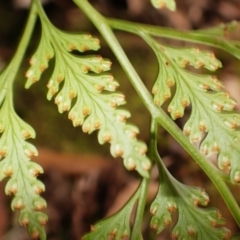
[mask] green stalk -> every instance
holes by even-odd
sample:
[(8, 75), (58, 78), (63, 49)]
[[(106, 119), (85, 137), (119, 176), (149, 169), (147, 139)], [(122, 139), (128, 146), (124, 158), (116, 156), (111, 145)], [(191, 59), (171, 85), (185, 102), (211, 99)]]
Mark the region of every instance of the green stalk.
[(212, 34), (208, 34), (204, 32), (198, 31), (181, 31), (174, 29), (157, 26), (153, 26), (145, 24), (131, 22), (122, 20), (114, 19), (108, 19), (106, 20), (109, 25), (114, 29), (116, 29), (128, 32), (139, 35), (139, 32), (143, 32), (147, 33), (152, 36), (167, 38), (172, 39), (180, 40), (193, 43), (193, 42), (211, 46), (224, 50), (228, 52), (240, 60), (240, 53), (239, 49), (236, 44), (237, 42), (226, 38), (224, 35), (220, 36), (218, 35), (216, 36)]
[[(87, 0), (73, 0), (92, 22), (96, 27), (104, 38), (115, 55), (136, 91), (144, 104), (149, 111), (152, 117), (168, 131), (182, 146), (191, 156), (199, 165), (208, 176), (216, 187), (226, 203), (230, 211), (234, 217), (240, 227), (240, 210), (238, 205), (235, 199), (224, 181), (219, 173), (221, 173), (202, 155), (201, 155), (198, 149), (190, 143), (189, 139), (185, 136), (179, 128), (165, 112), (160, 108), (154, 105), (151, 94), (148, 91), (134, 68), (126, 55), (111, 29), (109, 25), (109, 21), (106, 19), (97, 11), (91, 6)], [(132, 26), (131, 25), (125, 24), (124, 32), (125, 31)], [(141, 31), (141, 27), (138, 31)]]
[(15, 80), (19, 70), (22, 61), (26, 50), (30, 40), (35, 24), (37, 18), (37, 14), (36, 7), (34, 3), (32, 3), (31, 6), (27, 22), (22, 36), (20, 42), (18, 46), (15, 54), (12, 59), (8, 65), (4, 70), (1, 75), (1, 79), (4, 81), (0, 83), (0, 87), (4, 86), (4, 90), (7, 96), (7, 98), (11, 107), (13, 107), (12, 94), (12, 88), (14, 80)]
[[(132, 233), (131, 238), (131, 240), (134, 240), (139, 238), (139, 231), (141, 230), (141, 226), (144, 213), (145, 209), (145, 206), (148, 190), (150, 180), (145, 178), (144, 178), (141, 183), (141, 187), (138, 198), (138, 202), (137, 209), (136, 213), (135, 218), (136, 221), (134, 221)], [(155, 158), (156, 140), (156, 122), (154, 118), (151, 123), (150, 130), (151, 138), (150, 136), (149, 151), (149, 155), (150, 159), (154, 159)]]
[[(144, 178), (141, 183), (139, 191), (137, 208), (136, 212), (135, 219), (131, 236), (131, 240), (139, 239), (140, 240), (139, 238), (141, 235), (141, 226), (145, 208), (146, 201), (149, 185), (150, 180), (145, 178)], [(156, 154), (155, 155), (156, 149), (156, 134), (157, 136), (156, 129), (156, 123), (155, 119), (152, 119), (152, 120), (150, 128), (150, 134), (151, 134), (149, 146), (149, 155), (150, 159), (154, 159)]]
[[(42, 5), (41, 0), (32, 0), (36, 6), (37, 7), (37, 11), (41, 21), (47, 24), (46, 25), (46, 26), (50, 25), (53, 26), (49, 19), (48, 18), (44, 10)], [(49, 33), (51, 32), (50, 30)]]
[(138, 194), (137, 207), (133, 225), (131, 236), (130, 240), (137, 240), (135, 239), (141, 240), (143, 239), (142, 236), (141, 232), (142, 222), (144, 214), (146, 202), (147, 195), (148, 191), (149, 183), (149, 179), (145, 178), (143, 178), (140, 186), (137, 192)]
[[(141, 229), (141, 225), (145, 208), (146, 199), (149, 185), (149, 179), (143, 179), (141, 184), (141, 188), (139, 193), (138, 200), (137, 210), (136, 212), (135, 219), (132, 232), (131, 239), (132, 240), (139, 239), (136, 237), (138, 237), (140, 233), (139, 232)], [(156, 146), (156, 134), (157, 136), (156, 129), (156, 120), (154, 119), (152, 119), (150, 129), (150, 134), (151, 134), (149, 146), (149, 155), (150, 159), (154, 159), (155, 158)]]

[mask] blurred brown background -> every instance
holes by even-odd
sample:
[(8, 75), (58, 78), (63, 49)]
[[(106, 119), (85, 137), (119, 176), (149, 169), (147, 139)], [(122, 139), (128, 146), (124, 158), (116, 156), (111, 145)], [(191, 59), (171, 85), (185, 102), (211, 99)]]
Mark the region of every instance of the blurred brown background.
[[(47, 212), (50, 218), (47, 228), (48, 240), (77, 240), (99, 219), (109, 215), (121, 207), (137, 187), (140, 178), (134, 173), (129, 173), (122, 167), (121, 160), (113, 160), (109, 153), (109, 145), (99, 146), (95, 133), (89, 136), (82, 133), (80, 128), (74, 129), (67, 118), (67, 114), (60, 115), (53, 103), (46, 100), (46, 85), (51, 68), (44, 73), (43, 79), (28, 90), (24, 89), (25, 78), (24, 73), (28, 67), (28, 60), (39, 42), (40, 24), (38, 23), (15, 85), (15, 102), (16, 110), (23, 119), (34, 127), (37, 133), (37, 138), (31, 142), (39, 148), (39, 157), (34, 160), (40, 163), (45, 169), (45, 173), (40, 178), (44, 181), (47, 190), (43, 195), (48, 202)], [(177, 0), (177, 11), (173, 13), (165, 9), (160, 11), (152, 8), (148, 0), (92, 0), (91, 3), (105, 16), (186, 30), (204, 28), (235, 19), (240, 21), (240, 0)], [(141, 130), (140, 138), (148, 142), (149, 116), (114, 57), (97, 31), (83, 14), (76, 7), (70, 0), (56, 0), (54, 1), (45, 1), (45, 9), (52, 22), (60, 28), (70, 31), (86, 31), (100, 38), (102, 47), (98, 54), (111, 59), (113, 63), (112, 72), (121, 85), (119, 90), (124, 92), (127, 97), (127, 108), (131, 110), (132, 114), (130, 121), (135, 123)], [(205, 175), (173, 139), (164, 130), (159, 129), (159, 151), (171, 173), (178, 179), (186, 184), (204, 187), (211, 197), (211, 204), (219, 208), (227, 220), (227, 226), (235, 232), (238, 230), (231, 216), (217, 192)], [(27, 15), (28, 2), (23, 0), (8, 1), (0, 0), (0, 68), (2, 69), (13, 55), (22, 32)], [(153, 54), (142, 40), (133, 35), (117, 32), (119, 40), (148, 88), (151, 89), (158, 69), (156, 60)], [(5, 180), (0, 186), (0, 240), (29, 240), (24, 229), (17, 226), (16, 215), (10, 211), (10, 198), (3, 195)], [(239, 101), (240, 83), (239, 84), (240, 63), (224, 52), (214, 49), (216, 54), (225, 66), (218, 74), (234, 97)], [(164, 231), (161, 236), (157, 236), (148, 227), (150, 217), (147, 211), (143, 225), (144, 239), (148, 240), (163, 239), (170, 239), (169, 230)], [(157, 190), (157, 171), (154, 167), (148, 198), (149, 206)], [(239, 187), (232, 190), (240, 203)]]

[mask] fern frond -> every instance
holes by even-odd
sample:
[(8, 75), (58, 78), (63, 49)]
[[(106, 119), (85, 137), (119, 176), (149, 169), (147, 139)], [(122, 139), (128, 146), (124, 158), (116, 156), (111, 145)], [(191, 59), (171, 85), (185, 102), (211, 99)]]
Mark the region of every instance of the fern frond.
[[(146, 39), (152, 43), (151, 45), (155, 52), (159, 62), (159, 74), (153, 88), (154, 100), (155, 104), (161, 106), (166, 100), (172, 98), (168, 107), (168, 111), (174, 120), (183, 116), (185, 108), (190, 105), (192, 110), (189, 118), (184, 127), (183, 131), (189, 138), (191, 142), (200, 142), (200, 151), (204, 154), (208, 156), (213, 153), (218, 153), (218, 164), (219, 168), (226, 171), (230, 171), (230, 178), (232, 182), (240, 182), (240, 165), (238, 160), (239, 152), (238, 146), (240, 133), (238, 128), (239, 124), (240, 115), (234, 111), (236, 103), (223, 88), (224, 87), (217, 77), (212, 75), (195, 74), (185, 69), (186, 65), (191, 65), (196, 68), (203, 67), (209, 70), (214, 71), (223, 65), (219, 62), (211, 52), (195, 49), (179, 49), (168, 47), (147, 38)], [(173, 97), (171, 96), (173, 91), (171, 88), (175, 85), (175, 91)]]
[(10, 178), (6, 184), (5, 191), (7, 195), (13, 195), (13, 199), (11, 205), (13, 211), (18, 210), (19, 212), (18, 221), (20, 225), (27, 228), (30, 236), (34, 238), (39, 238), (42, 240), (46, 240), (46, 235), (44, 227), (48, 219), (47, 215), (41, 211), (46, 208), (46, 202), (39, 194), (46, 189), (43, 183), (36, 178), (38, 174), (43, 173), (43, 169), (36, 163), (30, 161), (31, 157), (37, 155), (37, 149), (31, 144), (25, 141), (26, 139), (35, 137), (35, 133), (33, 129), (16, 115), (11, 105), (9, 98), (6, 98), (4, 101), (0, 110), (0, 126), (2, 134), (0, 140), (0, 180), (6, 178)]
[(209, 198), (207, 194), (203, 189), (196, 187), (189, 187), (179, 182), (171, 176), (167, 169), (165, 167), (163, 172), (161, 170), (160, 181), (161, 183), (156, 197), (151, 205), (150, 211), (153, 216), (150, 223), (150, 226), (159, 233), (165, 228), (173, 224), (172, 215), (176, 211), (178, 217), (174, 227), (173, 226), (172, 235), (173, 239), (211, 239), (215, 240), (222, 239), (229, 239), (231, 232), (222, 226), (225, 222), (220, 213), (217, 209), (205, 207), (209, 204)]
[(129, 239), (130, 235), (131, 235), (130, 220), (131, 215), (134, 207), (134, 203), (136, 202), (136, 194), (121, 210), (112, 216), (106, 219), (101, 221), (93, 226), (92, 225), (91, 232), (90, 232), (83, 236), (83, 240), (92, 240), (97, 239), (102, 240), (111, 239), (118, 240), (125, 239)]
[[(110, 150), (113, 157), (122, 157), (126, 168), (130, 170), (135, 169), (144, 177), (149, 177), (148, 171), (151, 165), (150, 161), (146, 155), (147, 148), (145, 144), (136, 138), (138, 131), (137, 127), (131, 125), (126, 123), (126, 119), (131, 115), (127, 110), (117, 108), (125, 103), (125, 96), (115, 90), (119, 85), (112, 75), (102, 73), (109, 70), (111, 66), (110, 61), (99, 56), (81, 56), (68, 52), (74, 50), (82, 51), (89, 50), (95, 50), (99, 48), (99, 40), (90, 36), (89, 34), (73, 35), (63, 32), (57, 29), (49, 23), (42, 22), (42, 36), (41, 41), (38, 47), (30, 62), (32, 64), (26, 75), (28, 78), (26, 85), (28, 87), (40, 78), (42, 71), (47, 67), (47, 63), (50, 58), (54, 56), (55, 62), (55, 66), (51, 77), (47, 85), (49, 89), (47, 95), (49, 100), (58, 92), (55, 98), (55, 102), (58, 106), (59, 113), (69, 111), (69, 119), (72, 120), (74, 126), (82, 125), (83, 132), (89, 133), (99, 129), (98, 138), (100, 144), (108, 142), (111, 144)], [(59, 84), (64, 80), (61, 90), (59, 90)], [(75, 102), (72, 107), (73, 98)]]
[(137, 217), (140, 216), (137, 214), (139, 205), (141, 205), (141, 201), (145, 199), (141, 193), (145, 188), (147, 179), (143, 179), (138, 188), (127, 203), (116, 213), (110, 217), (106, 219), (100, 221), (93, 226), (92, 227), (90, 232), (83, 236), (83, 240), (92, 240), (99, 239), (103, 240), (108, 239), (120, 240), (125, 239), (134, 239), (143, 240), (142, 235), (141, 228), (141, 224), (137, 224), (137, 226), (131, 226), (131, 221), (133, 217), (133, 212), (136, 211), (135, 216), (135, 221), (141, 222), (142, 219)]

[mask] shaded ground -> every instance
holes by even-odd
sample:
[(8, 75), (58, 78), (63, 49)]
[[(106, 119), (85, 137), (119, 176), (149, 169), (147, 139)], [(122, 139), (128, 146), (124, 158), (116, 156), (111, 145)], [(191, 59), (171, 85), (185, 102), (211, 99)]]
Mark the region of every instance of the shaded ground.
[[(98, 219), (114, 212), (122, 206), (137, 186), (139, 180), (135, 174), (130, 174), (124, 170), (119, 159), (113, 160), (109, 154), (109, 146), (99, 147), (96, 138), (96, 134), (87, 137), (81, 133), (81, 129), (73, 129), (66, 115), (59, 116), (53, 103), (49, 104), (45, 99), (46, 90), (44, 86), (38, 85), (27, 92), (22, 87), (25, 80), (23, 76), (27, 68), (27, 60), (26, 60), (16, 86), (16, 108), (19, 114), (36, 129), (38, 138), (34, 142), (39, 148), (40, 156), (36, 161), (40, 162), (45, 169), (45, 174), (41, 178), (45, 182), (47, 189), (44, 195), (48, 202), (48, 212), (50, 219), (47, 229), (49, 236), (48, 240), (79, 239), (83, 233), (89, 230), (90, 226)], [(178, 0), (178, 9), (176, 13), (172, 13), (166, 10), (161, 11), (153, 10), (148, 0), (96, 0), (92, 1), (104, 15), (152, 24), (172, 27), (180, 29), (196, 29), (212, 26), (221, 22), (226, 22), (235, 19), (240, 21), (240, 1), (208, 0)], [(159, 150), (172, 174), (186, 184), (202, 186), (210, 193), (213, 205), (220, 208), (224, 217), (228, 219), (228, 227), (235, 231), (237, 227), (219, 196), (214, 188), (209, 182), (206, 177), (171, 137), (161, 130), (159, 144)], [(0, 22), (0, 63), (2, 67), (12, 56), (22, 30), (27, 11), (12, 8), (12, 3), (7, 1), (0, 1), (0, 17), (5, 20)], [(134, 36), (118, 33), (119, 38), (130, 58), (138, 70), (146, 85), (151, 88), (157, 69), (155, 58), (143, 42)], [(96, 31), (84, 16), (68, 0), (60, 0), (46, 5), (46, 10), (53, 22), (61, 28), (77, 31), (90, 31), (97, 35)], [(126, 77), (119, 67), (111, 53), (102, 40), (103, 47), (100, 53), (105, 57), (112, 59), (114, 76), (121, 84), (121, 90), (127, 95), (128, 107), (134, 116), (130, 119), (141, 129), (141, 139), (148, 141), (148, 128), (149, 118), (146, 111), (139, 101), (133, 89), (126, 81)], [(5, 197), (3, 183), (0, 184), (0, 240), (27, 240), (26, 232), (17, 226), (15, 215), (9, 210), (10, 199)], [(239, 98), (239, 80), (235, 78), (240, 72), (236, 67), (238, 63), (229, 59), (228, 55), (218, 51), (220, 58), (226, 65), (226, 69), (218, 73), (229, 87), (230, 92), (236, 91), (235, 97)], [(157, 189), (156, 174), (153, 174), (149, 195), (149, 204)], [(150, 217), (146, 214), (146, 221), (143, 225), (146, 239), (158, 239), (149, 231), (147, 223)], [(36, 28), (36, 33), (27, 55), (28, 59), (36, 44), (39, 34)], [(170, 239), (167, 230), (160, 239)], [(238, 189), (234, 189), (235, 195), (239, 198)]]

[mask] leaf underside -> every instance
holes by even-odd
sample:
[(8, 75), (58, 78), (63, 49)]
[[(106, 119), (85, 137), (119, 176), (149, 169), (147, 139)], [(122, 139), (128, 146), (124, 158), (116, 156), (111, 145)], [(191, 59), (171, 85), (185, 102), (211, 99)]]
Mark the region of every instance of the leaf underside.
[[(11, 92), (11, 86), (5, 89), (1, 89), (1, 93), (4, 92), (1, 104), (0, 113), (0, 131), (1, 135), (0, 140), (0, 181), (8, 177), (8, 180), (5, 189), (5, 194), (13, 196), (11, 204), (12, 211), (19, 211), (18, 217), (18, 221), (20, 225), (27, 228), (30, 236), (39, 238), (42, 240), (46, 239), (46, 234), (43, 226), (48, 222), (48, 218), (46, 214), (42, 212), (46, 207), (46, 202), (39, 194), (45, 190), (43, 183), (36, 178), (38, 174), (43, 173), (43, 169), (38, 164), (31, 161), (31, 157), (37, 155), (37, 149), (31, 144), (26, 141), (29, 138), (35, 138), (35, 132), (31, 127), (18, 117), (13, 107), (12, 98), (8, 96)], [(8, 74), (4, 74), (11, 68), (6, 68), (0, 77), (0, 85), (3, 81), (8, 83), (7, 78)]]
[(186, 107), (190, 107), (191, 111), (190, 116), (184, 126), (183, 131), (189, 138), (192, 143), (200, 142), (200, 151), (208, 157), (215, 153), (218, 155), (218, 167), (225, 172), (229, 172), (232, 183), (240, 183), (240, 169), (239, 158), (240, 152), (239, 148), (240, 138), (239, 130), (240, 122), (240, 114), (235, 111), (236, 101), (230, 97), (229, 93), (224, 91), (224, 87), (215, 75), (194, 73), (186, 69), (189, 66), (197, 68), (203, 67), (211, 71), (214, 71), (223, 65), (217, 60), (213, 53), (208, 51), (202, 51), (196, 48), (178, 49), (163, 45), (156, 42), (152, 46), (157, 56), (159, 63), (159, 75), (153, 87), (154, 101), (156, 105), (160, 106), (169, 99), (171, 99), (168, 107), (168, 111), (174, 120), (178, 118), (183, 117)]
[(177, 215), (177, 219), (172, 230), (172, 239), (211, 239), (215, 240), (224, 239), (231, 239), (231, 231), (224, 227), (225, 221), (219, 211), (213, 208), (206, 208), (209, 202), (209, 198), (206, 192), (202, 188), (196, 187), (189, 187), (179, 182), (171, 176), (167, 169), (161, 172), (159, 190), (156, 197), (152, 203), (150, 210), (152, 217), (150, 225), (158, 234), (165, 228), (173, 224), (173, 220), (172, 216), (176, 211)]
[[(110, 150), (113, 157), (123, 157), (125, 167), (130, 170), (135, 169), (144, 177), (149, 177), (148, 171), (151, 166), (150, 161), (146, 155), (147, 148), (145, 144), (136, 138), (139, 131), (136, 126), (126, 123), (126, 119), (130, 117), (130, 113), (126, 110), (119, 107), (125, 103), (125, 96), (121, 93), (116, 91), (119, 84), (112, 75), (104, 73), (110, 69), (111, 65), (110, 61), (99, 56), (83, 56), (71, 53), (72, 49), (81, 52), (88, 50), (97, 50), (99, 47), (99, 40), (88, 34), (73, 35), (56, 29), (53, 25), (42, 22), (42, 35), (40, 43), (36, 51), (30, 61), (31, 66), (26, 74), (27, 80), (26, 86), (27, 88), (40, 79), (42, 73), (48, 66), (49, 60), (54, 57), (55, 63), (52, 75), (47, 85), (48, 89), (47, 97), (49, 100), (56, 94), (55, 99), (59, 112), (69, 111), (69, 119), (72, 120), (74, 126), (82, 125), (83, 132), (90, 133), (98, 129), (98, 140), (101, 145), (108, 142), (111, 144)], [(58, 86), (63, 82), (62, 89)]]

